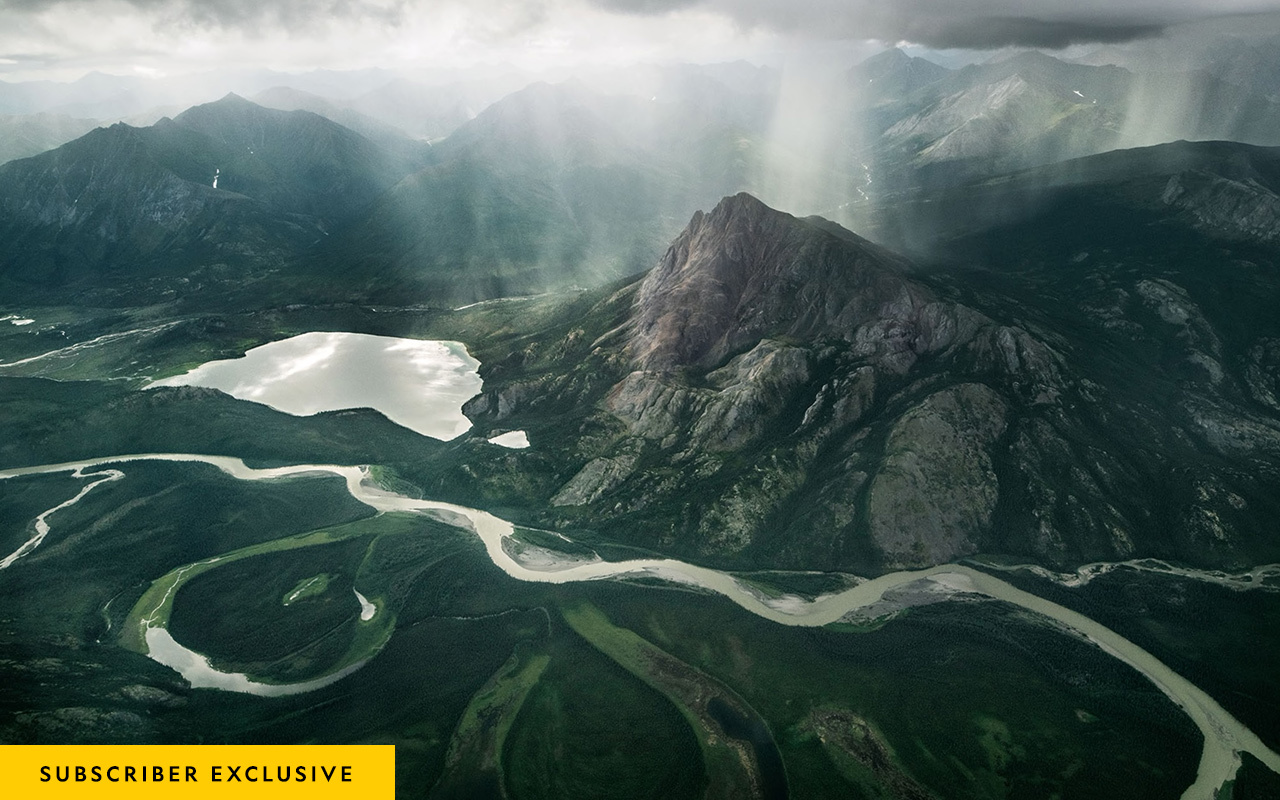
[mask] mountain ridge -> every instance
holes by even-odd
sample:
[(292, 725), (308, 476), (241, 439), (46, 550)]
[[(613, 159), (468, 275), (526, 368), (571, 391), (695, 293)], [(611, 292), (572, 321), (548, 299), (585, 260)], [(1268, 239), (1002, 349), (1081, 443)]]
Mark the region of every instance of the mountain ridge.
[[(140, 291), (129, 302), (160, 292), (172, 296), (179, 287), (210, 284), (229, 285), (282, 267), (359, 212), (414, 165), (383, 151), (359, 135), (312, 113), (267, 110), (235, 95), (195, 108), (142, 129), (120, 123), (97, 129), (54, 150), (0, 166), (0, 234), (0, 273), (5, 281), (52, 297), (87, 290), (109, 305)], [(162, 286), (150, 281), (168, 275)]]

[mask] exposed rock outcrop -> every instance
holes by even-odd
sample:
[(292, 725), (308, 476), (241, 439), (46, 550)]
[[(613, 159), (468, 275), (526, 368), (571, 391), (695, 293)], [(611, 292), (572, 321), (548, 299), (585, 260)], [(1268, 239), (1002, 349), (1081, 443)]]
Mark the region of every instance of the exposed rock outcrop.
[(934, 299), (928, 290), (904, 278), (907, 262), (850, 233), (839, 234), (773, 210), (748, 194), (726, 198), (711, 213), (698, 213), (641, 285), (636, 302), (628, 351), (639, 368), (647, 370), (716, 366), (767, 336), (807, 340), (835, 334), (853, 340), (864, 326), (876, 326), (863, 335), (864, 342), (887, 358), (913, 348), (919, 339), (917, 319), (922, 309)]
[(979, 539), (988, 532), (999, 493), (991, 450), (1006, 426), (1007, 405), (992, 389), (980, 384), (964, 384), (937, 392), (903, 415), (892, 428), (879, 471), (872, 484), (868, 509), (871, 536), (882, 551), (888, 566), (905, 567), (942, 563), (977, 551)]

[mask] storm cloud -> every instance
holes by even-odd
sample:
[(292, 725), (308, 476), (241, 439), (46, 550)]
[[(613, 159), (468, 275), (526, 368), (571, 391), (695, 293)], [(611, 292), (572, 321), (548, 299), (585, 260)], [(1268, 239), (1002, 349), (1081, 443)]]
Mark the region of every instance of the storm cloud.
[(935, 49), (990, 50), (1014, 45), (1054, 49), (1089, 43), (1114, 43), (1158, 37), (1176, 26), (1242, 15), (1280, 12), (1279, 0), (1055, 0), (0, 0), (0, 73), (29, 77), (82, 72), (86, 68), (154, 74), (236, 65), (287, 69), (384, 67), (449, 67), (502, 62), (538, 69), (567, 64), (723, 60), (806, 51), (811, 43), (912, 43)]
[(760, 27), (813, 37), (875, 39), (890, 43), (905, 41), (936, 48), (992, 49), (1008, 46), (1062, 48), (1076, 44), (1125, 42), (1159, 35), (1170, 26), (1240, 14), (1280, 11), (1280, 0), (1129, 0), (1123, 3), (1106, 0), (589, 0), (592, 4), (615, 12), (642, 15), (664, 14), (680, 9), (707, 9), (728, 17), (747, 27)]
[[(343, 19), (373, 19), (392, 25), (398, 24), (411, 0), (122, 0), (121, 5), (127, 5), (148, 15), (158, 27), (171, 26), (214, 27), (249, 31), (266, 26), (278, 26), (295, 30), (306, 30), (320, 20)], [(35, 14), (60, 7), (79, 6), (89, 13), (112, 14), (112, 3), (94, 3), (83, 0), (0, 0), (0, 12)]]
[[(741, 26), (812, 37), (873, 39), (889, 42), (907, 41), (937, 48), (987, 49), (1013, 45), (1055, 48), (1088, 42), (1111, 43), (1155, 36), (1172, 25), (1239, 14), (1280, 11), (1280, 0), (1129, 0), (1119, 4), (1111, 0), (532, 0), (516, 1), (480, 0), (490, 18), (508, 16), (514, 24), (500, 28), (519, 29), (522, 23), (555, 19), (587, 4), (605, 12), (652, 17), (684, 11), (704, 11), (732, 20)], [(183, 25), (255, 31), (270, 25), (304, 32), (322, 21), (355, 19), (397, 26), (409, 13), (419, 16), (463, 5), (459, 0), (119, 0), (150, 17), (159, 26)], [(0, 0), (0, 12), (6, 15), (35, 14), (60, 6), (109, 9), (111, 3), (95, 3), (84, 0)]]

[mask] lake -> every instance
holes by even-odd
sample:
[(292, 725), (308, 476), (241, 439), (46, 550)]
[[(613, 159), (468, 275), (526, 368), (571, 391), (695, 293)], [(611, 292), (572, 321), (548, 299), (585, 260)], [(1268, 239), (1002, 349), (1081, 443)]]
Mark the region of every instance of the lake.
[(253, 348), (241, 358), (208, 362), (186, 373), (154, 382), (147, 386), (199, 386), (219, 389), (237, 398), (261, 403), (292, 415), (305, 416), (325, 411), (368, 407), (377, 410), (392, 421), (418, 433), (446, 441), (470, 429), (470, 422), (461, 412), (462, 403), (480, 392), (479, 364), (460, 342), (409, 339), (340, 332), (312, 332)]

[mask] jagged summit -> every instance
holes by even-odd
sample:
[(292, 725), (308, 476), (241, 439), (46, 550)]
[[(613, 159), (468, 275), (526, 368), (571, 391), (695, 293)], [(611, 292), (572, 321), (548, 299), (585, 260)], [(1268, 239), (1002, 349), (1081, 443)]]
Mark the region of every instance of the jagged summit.
[(929, 301), (929, 294), (902, 277), (906, 262), (847, 231), (801, 219), (771, 208), (749, 194), (742, 193), (723, 199), (710, 213), (697, 212), (639, 289), (633, 319), (631, 355), (643, 369), (662, 369), (690, 365), (713, 365), (765, 336), (849, 335), (869, 319), (914, 309)]
[[(630, 525), (633, 533), (705, 555), (751, 558), (753, 553), (805, 552), (803, 564), (831, 566), (866, 553), (878, 565), (918, 566), (946, 561), (990, 547), (1000, 490), (994, 455), (1012, 419), (1026, 409), (1054, 408), (1071, 387), (1058, 353), (1023, 328), (998, 322), (973, 307), (943, 299), (902, 259), (823, 219), (801, 219), (771, 208), (749, 194), (736, 194), (695, 215), (658, 264), (637, 286), (613, 293), (564, 342), (582, 342), (584, 361), (557, 354), (539, 362), (537, 354), (490, 382), (465, 411), (477, 423), (531, 419), (537, 406), (584, 410), (590, 419), (555, 425), (618, 432), (580, 447), (570, 435), (554, 463), (569, 465), (549, 503), (556, 507), (590, 506), (609, 524)], [(1072, 535), (1081, 541), (1097, 536), (1092, 530)]]

